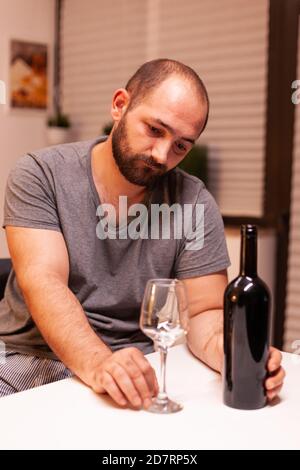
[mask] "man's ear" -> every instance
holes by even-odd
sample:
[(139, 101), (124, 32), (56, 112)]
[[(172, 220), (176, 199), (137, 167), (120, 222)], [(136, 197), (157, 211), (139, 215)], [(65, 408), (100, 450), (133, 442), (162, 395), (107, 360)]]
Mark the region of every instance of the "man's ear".
[(116, 91), (113, 97), (111, 109), (111, 114), (113, 119), (117, 121), (120, 120), (126, 111), (128, 107), (130, 98), (128, 93), (126, 89), (122, 88), (117, 90)]

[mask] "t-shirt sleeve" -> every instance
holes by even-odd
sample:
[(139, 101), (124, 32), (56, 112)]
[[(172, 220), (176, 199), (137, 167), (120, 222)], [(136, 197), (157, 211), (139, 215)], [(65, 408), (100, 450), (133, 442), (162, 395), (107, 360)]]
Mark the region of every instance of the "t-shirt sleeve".
[(183, 239), (174, 265), (175, 277), (181, 279), (200, 276), (217, 272), (226, 269), (231, 265), (227, 248), (224, 230), (224, 224), (218, 207), (213, 197), (206, 188), (203, 188), (198, 195), (197, 201), (193, 209), (191, 231), (188, 230), (186, 235)]
[(6, 186), (4, 209), (3, 229), (8, 225), (32, 228), (48, 229), (52, 230), (61, 231), (55, 198), (54, 189), (50, 182), (42, 163), (37, 158), (30, 155), (25, 155), (18, 160), (16, 165), (9, 175)]

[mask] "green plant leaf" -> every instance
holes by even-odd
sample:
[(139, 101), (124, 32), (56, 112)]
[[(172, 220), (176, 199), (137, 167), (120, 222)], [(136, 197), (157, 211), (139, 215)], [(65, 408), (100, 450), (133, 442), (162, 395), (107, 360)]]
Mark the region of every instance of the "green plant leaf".
[(48, 119), (47, 123), (49, 127), (53, 127), (70, 128), (71, 126), (70, 120), (68, 116), (69, 115), (63, 114), (56, 114), (58, 115), (50, 116)]
[(180, 168), (190, 174), (197, 177), (203, 181), (207, 187), (208, 179), (207, 160), (208, 154), (208, 150), (206, 146), (195, 145), (190, 151), (184, 159), (178, 166)]

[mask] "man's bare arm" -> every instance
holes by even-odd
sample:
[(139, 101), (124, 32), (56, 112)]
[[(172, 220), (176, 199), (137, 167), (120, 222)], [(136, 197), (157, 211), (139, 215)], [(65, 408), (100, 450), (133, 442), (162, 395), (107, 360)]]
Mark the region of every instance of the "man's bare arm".
[(29, 310), (36, 324), (46, 341), (61, 360), (84, 381), (87, 383), (91, 380), (88, 376), (92, 366), (91, 362), (96, 355), (101, 359), (111, 354), (110, 350), (98, 337), (90, 326), (82, 307), (75, 296), (68, 287), (69, 265), (68, 254), (62, 234), (55, 231), (14, 227), (6, 227), (8, 245), (18, 282)]
[(186, 287), (189, 300), (190, 320), (190, 325), (187, 339), (189, 348), (193, 354), (213, 369), (221, 372), (223, 360), (223, 296), (227, 283), (227, 271), (220, 272), (201, 277), (186, 279), (184, 283)]
[(7, 226), (6, 231), (8, 245), (18, 282), (31, 315), (41, 333), (50, 347), (67, 367), (98, 393), (108, 392), (117, 403), (125, 405), (129, 400), (134, 406), (138, 406), (138, 396), (142, 400), (151, 396), (156, 390), (154, 385), (155, 377), (153, 370), (141, 352), (134, 348), (129, 348), (113, 353), (96, 334), (91, 327), (80, 303), (68, 287), (69, 267), (68, 254), (64, 239), (61, 233), (55, 231)]

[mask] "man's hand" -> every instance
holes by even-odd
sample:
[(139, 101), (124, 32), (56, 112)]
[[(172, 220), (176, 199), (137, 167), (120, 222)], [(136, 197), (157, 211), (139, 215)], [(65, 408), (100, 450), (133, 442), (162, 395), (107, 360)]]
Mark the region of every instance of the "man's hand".
[(268, 400), (271, 401), (278, 395), (283, 385), (284, 378), (285, 376), (285, 372), (281, 365), (282, 355), (280, 351), (274, 347), (270, 347), (270, 353), (267, 365), (267, 368), (270, 375), (265, 381), (265, 385), (267, 393)]
[(158, 385), (154, 369), (138, 348), (130, 347), (114, 352), (109, 356), (95, 369), (92, 383), (90, 385), (93, 390), (98, 393), (108, 393), (115, 402), (121, 406), (131, 405), (136, 408), (147, 407), (151, 405), (151, 397), (158, 393)]
[[(184, 280), (188, 295), (190, 314), (190, 329), (188, 335), (188, 344), (189, 348), (193, 354), (213, 369), (222, 373), (223, 359), (223, 294), (228, 282), (226, 271), (213, 274)], [(265, 382), (265, 386), (268, 400), (271, 401), (278, 395), (283, 385), (283, 381), (285, 376), (285, 371), (281, 366), (282, 356), (281, 352), (274, 347), (270, 347), (270, 352), (267, 364), (268, 376)]]

